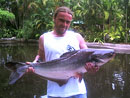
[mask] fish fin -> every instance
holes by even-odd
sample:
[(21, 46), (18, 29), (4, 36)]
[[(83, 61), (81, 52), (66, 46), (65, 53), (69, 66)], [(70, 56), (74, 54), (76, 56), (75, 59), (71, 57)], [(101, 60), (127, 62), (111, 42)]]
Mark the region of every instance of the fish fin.
[(62, 58), (69, 57), (78, 52), (78, 50), (74, 50), (76, 51), (67, 52), (61, 55), (60, 58)]
[[(60, 79), (54, 79), (46, 77), (41, 76), (37, 75), (40, 77), (42, 78), (40, 79), (49, 80), (55, 82), (60, 86), (61, 86), (67, 83), (69, 81), (65, 79), (58, 80)], [(36, 74), (35, 73), (35, 75), (36, 75)]]
[(13, 84), (24, 75), (25, 72), (22, 73), (12, 72), (9, 78), (9, 84), (12, 85)]
[(60, 87), (61, 86), (62, 86), (68, 82), (68, 80), (62, 80), (60, 81), (56, 81)]
[(48, 79), (55, 82), (60, 86), (62, 86), (68, 82), (68, 80), (60, 80)]
[(88, 51), (90, 52), (86, 52), (86, 53), (88, 56), (94, 53), (94, 51)]
[(8, 62), (5, 64), (5, 68), (6, 68), (11, 71), (15, 71), (17, 69), (15, 65), (16, 65), (16, 62)]
[(9, 62), (5, 64), (6, 68), (12, 71), (12, 72), (9, 78), (9, 84), (13, 84), (25, 74), (26, 70), (28, 67), (29, 66), (25, 66), (26, 64), (25, 63), (15, 62)]
[(75, 76), (77, 78), (79, 78), (79, 81), (80, 83), (83, 78), (84, 73), (83, 75), (83, 73), (79, 73), (77, 72)]
[(5, 65), (6, 68), (11, 71), (14, 71), (18, 68), (25, 65), (25, 63), (19, 62), (7, 62)]

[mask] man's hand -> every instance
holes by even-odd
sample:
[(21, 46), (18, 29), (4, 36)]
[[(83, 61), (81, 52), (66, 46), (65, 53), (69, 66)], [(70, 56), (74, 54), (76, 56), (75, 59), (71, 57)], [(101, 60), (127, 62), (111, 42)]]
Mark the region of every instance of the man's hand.
[(87, 62), (85, 67), (87, 71), (87, 72), (92, 73), (92, 74), (97, 72), (98, 71), (100, 67), (95, 65), (94, 63), (88, 62), (88, 64)]
[[(34, 68), (33, 67), (29, 67), (26, 71), (27, 72), (35, 72)], [(27, 62), (25, 63), (29, 65), (31, 63), (32, 62)]]

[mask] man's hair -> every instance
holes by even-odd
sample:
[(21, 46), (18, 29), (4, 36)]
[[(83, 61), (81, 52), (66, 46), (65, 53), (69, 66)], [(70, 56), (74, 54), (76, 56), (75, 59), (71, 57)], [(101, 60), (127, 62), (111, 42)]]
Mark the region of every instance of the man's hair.
[(54, 19), (55, 19), (58, 13), (61, 12), (65, 12), (72, 15), (73, 17), (73, 12), (67, 7), (64, 6), (57, 8), (54, 14)]

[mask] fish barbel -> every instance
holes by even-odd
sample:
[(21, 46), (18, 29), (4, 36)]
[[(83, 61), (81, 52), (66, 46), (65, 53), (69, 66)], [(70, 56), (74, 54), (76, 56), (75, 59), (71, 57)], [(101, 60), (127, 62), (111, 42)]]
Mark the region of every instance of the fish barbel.
[(25, 64), (27, 63), (19, 62), (9, 62), (5, 64), (6, 68), (7, 68), (12, 71), (12, 72), (9, 79), (9, 84), (13, 84), (26, 73), (26, 71), (29, 67), (33, 67), (35, 70), (34, 74), (36, 74), (42, 77), (47, 80), (55, 81), (56, 82), (61, 86), (66, 83), (72, 77), (79, 77), (79, 82), (81, 81), (82, 77), (83, 74), (87, 72), (86, 67), (86, 63), (88, 63), (90, 62), (95, 64), (95, 66), (101, 66), (108, 62), (110, 60), (114, 57), (115, 53), (113, 49), (79, 49), (81, 50), (76, 50), (71, 52), (67, 52), (60, 56), (60, 58), (46, 62), (32, 63), (29, 65)]

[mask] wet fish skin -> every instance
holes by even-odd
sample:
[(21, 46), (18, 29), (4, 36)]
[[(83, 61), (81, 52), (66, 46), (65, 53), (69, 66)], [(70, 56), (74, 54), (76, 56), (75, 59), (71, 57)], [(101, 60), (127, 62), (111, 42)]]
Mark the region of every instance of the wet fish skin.
[(27, 63), (19, 62), (9, 62), (5, 64), (6, 68), (7, 68), (12, 71), (12, 72), (9, 79), (9, 84), (14, 84), (17, 80), (23, 76), (28, 68), (29, 67), (34, 67), (35, 71), (34, 73), (42, 77), (47, 80), (55, 81), (56, 82), (61, 86), (67, 82), (69, 78), (74, 77), (79, 77), (79, 81), (83, 80), (82, 79), (83, 74), (87, 72), (87, 69), (86, 71), (85, 66), (87, 62), (91, 62), (95, 64), (97, 66), (101, 66), (106, 63), (113, 58), (115, 54), (114, 50), (110, 49), (80, 49), (82, 50), (78, 50), (70, 52), (65, 53), (58, 59), (52, 60), (52, 61), (36, 63), (33, 63), (29, 65), (25, 64)]

